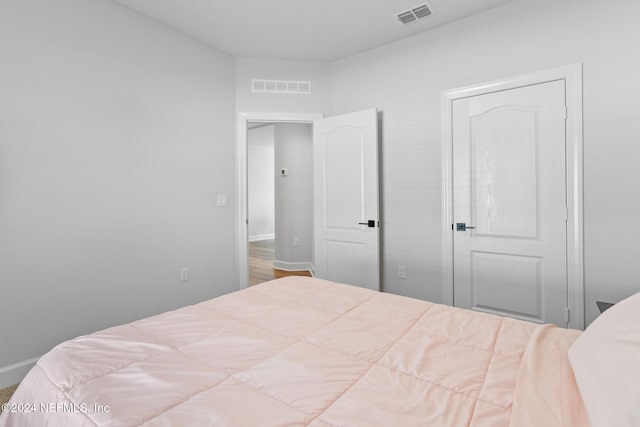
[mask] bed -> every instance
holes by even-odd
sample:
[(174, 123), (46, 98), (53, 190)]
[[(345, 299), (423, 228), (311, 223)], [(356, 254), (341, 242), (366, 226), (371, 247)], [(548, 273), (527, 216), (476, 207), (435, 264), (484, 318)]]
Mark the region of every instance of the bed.
[(471, 427), (532, 426), (590, 426), (567, 353), (581, 332), (480, 313), (312, 278), (286, 277), (180, 309), (63, 342), (40, 359), (21, 384), (0, 419), (0, 427), (35, 426), (375, 426), (467, 426)]

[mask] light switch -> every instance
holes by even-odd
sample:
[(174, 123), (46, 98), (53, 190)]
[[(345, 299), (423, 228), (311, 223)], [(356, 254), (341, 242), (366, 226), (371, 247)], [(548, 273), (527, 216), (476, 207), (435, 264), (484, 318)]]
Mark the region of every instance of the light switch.
[(220, 207), (228, 207), (228, 199), (226, 194), (218, 194), (217, 197), (217, 206)]

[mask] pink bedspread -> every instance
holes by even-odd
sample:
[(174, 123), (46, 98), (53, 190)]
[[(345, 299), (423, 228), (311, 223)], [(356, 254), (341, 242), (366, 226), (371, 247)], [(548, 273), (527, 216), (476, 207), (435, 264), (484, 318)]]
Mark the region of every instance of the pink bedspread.
[(471, 426), (475, 427), (528, 426), (585, 426), (581, 401), (566, 361), (566, 349), (579, 334), (575, 332), (435, 304), (310, 278), (291, 277), (270, 282), (195, 305), (64, 342), (40, 359), (12, 398), (13, 411), (0, 416), (0, 426), (288, 426)]

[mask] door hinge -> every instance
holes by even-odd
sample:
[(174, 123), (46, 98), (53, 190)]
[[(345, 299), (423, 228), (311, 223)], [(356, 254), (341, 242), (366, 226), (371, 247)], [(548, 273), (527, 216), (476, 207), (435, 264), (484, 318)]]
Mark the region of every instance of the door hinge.
[(568, 208), (566, 205), (564, 209), (565, 221), (568, 221)]
[(565, 310), (565, 322), (568, 324), (570, 320), (570, 308), (566, 307)]
[(565, 118), (565, 121), (568, 117), (568, 110), (566, 105), (564, 105), (562, 109), (562, 114), (564, 120)]

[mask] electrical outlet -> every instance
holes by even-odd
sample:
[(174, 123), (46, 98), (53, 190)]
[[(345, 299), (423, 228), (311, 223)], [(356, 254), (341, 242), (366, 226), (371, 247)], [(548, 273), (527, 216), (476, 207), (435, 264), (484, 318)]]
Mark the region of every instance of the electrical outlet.
[(397, 275), (399, 279), (405, 279), (406, 277), (406, 273), (405, 266), (401, 265), (398, 265), (398, 273)]
[(189, 268), (187, 267), (181, 267), (179, 271), (180, 282), (187, 282), (189, 279)]
[(300, 244), (299, 238), (298, 237), (294, 237), (293, 241), (293, 245), (295, 246), (299, 246)]

